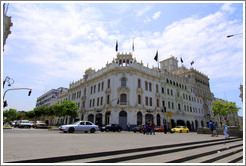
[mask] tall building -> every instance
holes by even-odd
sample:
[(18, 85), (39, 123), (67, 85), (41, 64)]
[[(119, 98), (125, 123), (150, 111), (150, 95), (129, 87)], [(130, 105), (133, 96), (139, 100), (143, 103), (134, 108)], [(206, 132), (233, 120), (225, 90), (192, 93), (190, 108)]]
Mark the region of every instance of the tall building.
[[(151, 68), (145, 66), (134, 58), (131, 53), (117, 53), (117, 58), (100, 70), (96, 71), (90, 68), (86, 70), (84, 76), (79, 80), (70, 84), (67, 92), (58, 96), (58, 103), (64, 100), (69, 100), (75, 102), (79, 107), (79, 116), (76, 120), (86, 120), (103, 124), (113, 123), (117, 123), (126, 128), (127, 123), (130, 123), (132, 126), (144, 124), (149, 121), (153, 121), (157, 125), (162, 125), (165, 120), (170, 128), (179, 125), (185, 125), (192, 130), (196, 130), (200, 126), (208, 126), (208, 121), (212, 118), (211, 107), (213, 95), (210, 91), (208, 77), (192, 68), (188, 69), (183, 66), (178, 68), (178, 60), (172, 56), (170, 58), (160, 62), (161, 69)], [(57, 121), (66, 123), (70, 123), (74, 120), (68, 118), (62, 119), (57, 118)]]

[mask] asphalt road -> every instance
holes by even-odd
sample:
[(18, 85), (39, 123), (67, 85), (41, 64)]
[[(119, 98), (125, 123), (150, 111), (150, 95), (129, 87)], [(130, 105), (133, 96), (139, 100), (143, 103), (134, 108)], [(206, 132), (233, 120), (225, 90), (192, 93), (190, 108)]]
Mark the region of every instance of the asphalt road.
[(171, 134), (157, 133), (157, 131), (155, 135), (145, 135), (138, 133), (129, 132), (125, 131), (119, 132), (101, 132), (99, 131), (95, 133), (63, 133), (58, 130), (36, 129), (3, 129), (3, 163), (7, 162), (42, 158), (63, 156), (92, 153), (136, 148), (182, 143), (198, 141), (209, 140), (213, 140), (225, 138), (222, 136), (216, 137), (212, 137), (206, 134), (188, 133), (177, 133)]

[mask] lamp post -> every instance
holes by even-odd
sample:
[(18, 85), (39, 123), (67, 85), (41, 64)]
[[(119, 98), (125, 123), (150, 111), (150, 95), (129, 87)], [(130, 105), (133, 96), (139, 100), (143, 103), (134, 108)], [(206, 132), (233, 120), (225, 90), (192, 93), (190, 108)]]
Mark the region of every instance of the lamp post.
[(8, 86), (12, 86), (10, 85), (14, 83), (14, 80), (8, 76), (6, 76), (3, 82), (3, 88), (4, 90), (4, 86), (6, 82), (8, 82)]

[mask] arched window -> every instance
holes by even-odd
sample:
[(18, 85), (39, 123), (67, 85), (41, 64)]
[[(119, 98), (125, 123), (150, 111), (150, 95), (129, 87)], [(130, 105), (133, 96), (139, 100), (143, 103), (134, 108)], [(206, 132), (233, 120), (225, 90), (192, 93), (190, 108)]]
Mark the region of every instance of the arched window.
[(120, 97), (120, 104), (122, 105), (126, 105), (127, 101), (127, 95), (125, 94), (121, 94)]
[(124, 76), (121, 80), (121, 85), (122, 87), (126, 87), (126, 78)]

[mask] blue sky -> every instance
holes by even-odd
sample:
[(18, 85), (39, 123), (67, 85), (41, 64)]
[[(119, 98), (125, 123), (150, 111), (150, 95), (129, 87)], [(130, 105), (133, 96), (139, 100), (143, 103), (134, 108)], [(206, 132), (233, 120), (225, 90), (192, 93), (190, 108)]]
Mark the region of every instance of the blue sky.
[[(168, 58), (172, 55), (178, 58), (182, 57), (185, 66), (190, 68), (190, 61), (195, 60), (193, 67), (209, 77), (211, 90), (216, 97), (236, 102), (237, 106), (244, 107), (240, 97), (239, 85), (243, 83), (244, 35), (238, 35), (231, 38), (226, 38), (227, 35), (243, 32), (243, 3), (193, 3), (159, 3), (145, 2), (126, 3), (118, 2), (96, 3), (85, 3), (81, 2), (73, 3), (34, 3), (26, 2), (24, 3), (10, 3), (7, 15), (11, 16), (13, 24), (11, 28), (12, 33), (8, 37), (2, 59), (3, 65), (3, 80), (7, 75), (16, 81), (11, 87), (5, 86), (4, 91), (10, 88), (32, 88), (32, 95), (27, 97), (28, 91), (8, 91), (5, 98), (8, 102), (7, 109), (12, 108), (28, 111), (34, 109), (38, 97), (52, 88), (69, 87), (69, 83), (81, 79), (86, 69), (91, 67), (97, 70), (105, 66), (107, 62), (111, 62), (116, 56), (115, 49), (115, 41), (119, 40), (119, 52), (131, 52), (132, 41), (134, 38), (135, 50), (134, 55), (138, 61), (142, 61), (145, 66), (157, 66), (153, 59), (158, 49), (160, 61)], [(243, 111), (239, 110), (239, 115), (243, 116)]]

